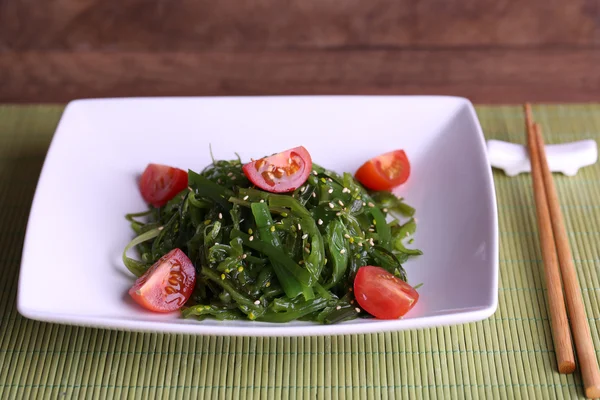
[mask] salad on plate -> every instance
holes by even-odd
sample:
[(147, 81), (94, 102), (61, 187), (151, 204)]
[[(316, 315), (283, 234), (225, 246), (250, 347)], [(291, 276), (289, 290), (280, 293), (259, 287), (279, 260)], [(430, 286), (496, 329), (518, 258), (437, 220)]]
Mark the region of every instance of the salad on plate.
[[(415, 210), (390, 191), (410, 178), (410, 164), (404, 151), (396, 150), (368, 160), (353, 175), (346, 172), (341, 175), (313, 163), (309, 152), (301, 146), (243, 164), (239, 158), (232, 160), (217, 160), (199, 172), (150, 163), (140, 178), (140, 193), (150, 209), (126, 216), (136, 236), (123, 251), (123, 263), (137, 279), (128, 292), (136, 303), (148, 310), (161, 313), (179, 311), (184, 318), (229, 320), (242, 319), (279, 323), (300, 320), (330, 324), (358, 318), (398, 319), (412, 309), (420, 298), (416, 288), (408, 284), (403, 264), (411, 258), (422, 254), (420, 250), (407, 247), (416, 228)], [(127, 253), (135, 248), (140, 256), (132, 259)]]

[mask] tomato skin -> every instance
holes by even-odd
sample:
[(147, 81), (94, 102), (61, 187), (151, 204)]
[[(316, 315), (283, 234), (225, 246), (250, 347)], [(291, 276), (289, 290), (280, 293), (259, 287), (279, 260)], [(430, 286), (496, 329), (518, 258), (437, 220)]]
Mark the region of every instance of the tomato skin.
[(312, 159), (309, 153), (302, 145), (276, 154), (272, 156), (267, 157), (247, 163), (243, 167), (243, 171), (246, 176), (253, 184), (261, 189), (274, 193), (283, 193), (290, 192), (298, 188), (305, 182), (312, 170)]
[(357, 301), (361, 307), (370, 314), (379, 319), (397, 319), (404, 315), (414, 307), (418, 300), (419, 295), (415, 289), (407, 283), (380, 267), (374, 266), (364, 266), (359, 268), (354, 281), (354, 294)]
[(156, 207), (162, 207), (177, 194), (187, 187), (188, 183), (188, 175), (186, 171), (176, 168), (164, 165), (151, 163), (147, 166), (140, 179), (140, 189), (142, 196), (146, 202)]
[(377, 156), (371, 159), (362, 165), (357, 171), (355, 175), (356, 179), (364, 186), (371, 190), (386, 191), (390, 190), (406, 182), (410, 175), (410, 164), (408, 159), (404, 150), (397, 150)]
[(196, 272), (192, 263), (182, 250), (175, 248), (161, 258), (153, 265), (148, 270), (145, 274), (138, 278), (129, 291), (129, 294), (138, 304), (151, 311), (164, 313), (174, 311), (180, 309), (187, 301), (190, 297), (194, 289), (196, 280)]

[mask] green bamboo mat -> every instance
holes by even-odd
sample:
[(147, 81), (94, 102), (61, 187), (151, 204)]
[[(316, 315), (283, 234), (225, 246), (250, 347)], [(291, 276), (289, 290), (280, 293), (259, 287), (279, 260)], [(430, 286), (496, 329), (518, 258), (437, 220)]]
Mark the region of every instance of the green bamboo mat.
[[(47, 147), (62, 111), (63, 106), (0, 106), (0, 398), (201, 398), (214, 399), (241, 398), (344, 399), (348, 398), (383, 399), (403, 398), (418, 399), (530, 398), (557, 399), (582, 397), (582, 382), (579, 373), (567, 376), (558, 375), (550, 331), (529, 174), (509, 179), (500, 172), (494, 171), (498, 199), (500, 240), (500, 286), (498, 311), (489, 320), (460, 326), (394, 333), (329, 337), (291, 338), (233, 338), (121, 332), (41, 323), (21, 318), (15, 309), (16, 289), (22, 244), (30, 205)], [(596, 348), (600, 350), (600, 294), (598, 241), (600, 237), (600, 164), (582, 169), (575, 178), (556, 177)], [(547, 142), (551, 143), (590, 138), (600, 139), (600, 105), (534, 106), (535, 117), (543, 126)], [(478, 112), (486, 137), (524, 143), (523, 120), (520, 107), (478, 107)]]

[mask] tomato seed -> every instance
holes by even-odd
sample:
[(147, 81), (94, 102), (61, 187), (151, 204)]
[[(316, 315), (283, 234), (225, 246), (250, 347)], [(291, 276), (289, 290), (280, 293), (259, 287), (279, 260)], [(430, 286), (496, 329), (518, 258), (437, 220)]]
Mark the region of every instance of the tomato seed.
[(259, 159), (261, 160), (256, 161), (255, 165), (256, 171), (260, 171), (258, 170), (267, 162), (263, 159)]
[(265, 181), (268, 185), (273, 186), (275, 185), (273, 172), (265, 171), (261, 173), (261, 174)]

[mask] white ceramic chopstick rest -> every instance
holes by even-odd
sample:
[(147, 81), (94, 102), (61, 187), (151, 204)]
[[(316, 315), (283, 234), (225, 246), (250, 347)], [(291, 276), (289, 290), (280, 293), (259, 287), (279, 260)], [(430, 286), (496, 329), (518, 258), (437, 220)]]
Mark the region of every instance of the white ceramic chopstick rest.
[[(574, 176), (580, 168), (594, 164), (597, 160), (598, 156), (597, 145), (594, 140), (583, 140), (581, 141), (561, 144), (547, 145), (545, 146), (549, 167), (552, 172), (560, 172), (568, 176)], [(514, 176), (524, 172), (531, 172), (531, 166), (526, 146), (497, 140), (487, 140), (488, 158), (492, 167), (502, 169), (509, 176)]]

